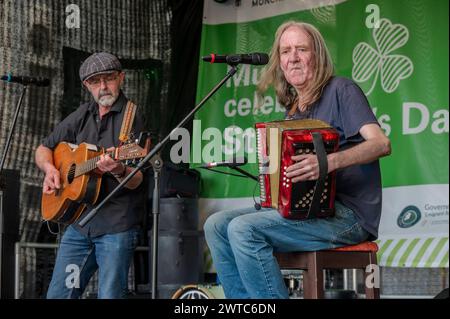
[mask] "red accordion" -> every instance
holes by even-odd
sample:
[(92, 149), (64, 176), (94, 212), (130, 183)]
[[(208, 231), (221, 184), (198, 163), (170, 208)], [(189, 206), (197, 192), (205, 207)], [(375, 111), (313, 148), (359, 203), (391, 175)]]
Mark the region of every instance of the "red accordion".
[[(258, 156), (261, 206), (276, 208), (283, 217), (291, 219), (305, 219), (334, 216), (335, 185), (336, 181), (335, 172), (327, 173), (327, 154), (337, 151), (339, 142), (339, 133), (323, 121), (307, 119), (305, 120), (294, 120), (278, 121), (256, 124)], [(319, 161), (319, 178), (314, 181), (306, 181), (294, 183), (286, 176), (286, 168), (295, 163), (290, 157), (299, 154), (316, 154)]]

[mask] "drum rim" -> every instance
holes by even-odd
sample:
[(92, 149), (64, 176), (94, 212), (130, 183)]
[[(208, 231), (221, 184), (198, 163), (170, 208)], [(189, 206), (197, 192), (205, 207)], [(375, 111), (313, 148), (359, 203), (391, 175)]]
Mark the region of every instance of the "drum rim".
[(208, 298), (205, 299), (215, 299), (215, 297), (209, 290), (204, 287), (197, 285), (191, 284), (193, 285), (185, 285), (181, 287), (173, 294), (171, 299), (181, 299), (180, 296), (192, 290), (196, 290), (199, 291), (208, 297)]

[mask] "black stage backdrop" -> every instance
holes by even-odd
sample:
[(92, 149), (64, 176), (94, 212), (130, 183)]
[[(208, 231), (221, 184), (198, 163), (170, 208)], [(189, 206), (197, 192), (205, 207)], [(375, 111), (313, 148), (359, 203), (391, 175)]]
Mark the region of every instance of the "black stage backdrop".
[[(36, 167), (34, 161), (34, 151), (40, 142), (67, 113), (90, 96), (82, 89), (77, 76), (77, 68), (84, 57), (93, 52), (107, 51), (119, 56), (127, 73), (124, 89), (125, 94), (143, 108), (148, 126), (155, 141), (165, 135), (194, 106), (202, 15), (203, 1), (173, 0), (100, 0), (96, 1), (82, 0), (1, 0), (0, 5), (0, 74), (31, 75), (51, 78), (51, 86), (44, 88), (29, 87), (24, 99), (9, 152), (7, 156), (5, 168), (19, 170), (21, 179), (20, 194), (20, 221), (19, 234), (21, 242), (55, 243), (56, 239), (42, 222), (40, 214), (40, 198), (43, 175)], [(19, 291), (22, 298), (42, 298), (46, 291), (53, 264), (54, 252), (49, 249), (22, 249), (20, 287)], [(20, 85), (0, 82), (0, 155), (3, 151), (21, 89)], [(76, 4), (80, 10), (80, 28), (67, 28), (66, 19), (71, 12), (65, 12), (69, 4)]]
[[(168, 103), (168, 112), (164, 127), (161, 132), (165, 135), (169, 133), (189, 112), (193, 108), (195, 103), (197, 79), (199, 63), (199, 57), (201, 34), (203, 11), (203, 0), (194, 1), (174, 0), (169, 0), (172, 9), (171, 38), (171, 47), (172, 48)], [(163, 152), (165, 158), (167, 161), (170, 148), (170, 144)], [(192, 132), (191, 121), (187, 128)]]

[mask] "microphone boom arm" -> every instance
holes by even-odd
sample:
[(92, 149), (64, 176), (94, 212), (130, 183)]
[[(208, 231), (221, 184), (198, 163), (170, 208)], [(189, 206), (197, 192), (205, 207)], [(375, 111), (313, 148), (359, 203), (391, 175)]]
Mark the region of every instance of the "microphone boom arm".
[(222, 80), (214, 87), (184, 119), (160, 142), (140, 161), (134, 170), (121, 181), (117, 187), (108, 194), (104, 199), (85, 216), (82, 219), (79, 223), (80, 226), (83, 227), (97, 214), (99, 209), (104, 206), (104, 204), (122, 188), (150, 159), (162, 149), (169, 140), (171, 135), (173, 131), (184, 126), (193, 116), (206, 102), (213, 94), (215, 94), (222, 85), (237, 72), (237, 66), (232, 65), (230, 69)]

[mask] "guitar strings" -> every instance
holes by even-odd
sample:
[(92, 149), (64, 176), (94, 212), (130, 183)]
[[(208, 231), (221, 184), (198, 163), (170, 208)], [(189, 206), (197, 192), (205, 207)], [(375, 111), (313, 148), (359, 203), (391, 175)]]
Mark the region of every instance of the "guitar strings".
[[(71, 167), (68, 172), (68, 175), (72, 175), (73, 177), (74, 178), (84, 174), (89, 171), (93, 170), (96, 166), (96, 162), (100, 159), (101, 155), (99, 155), (88, 160), (84, 163), (77, 165)], [(110, 151), (112, 152), (106, 152), (105, 155), (109, 155), (109, 156), (113, 155), (114, 151)]]

